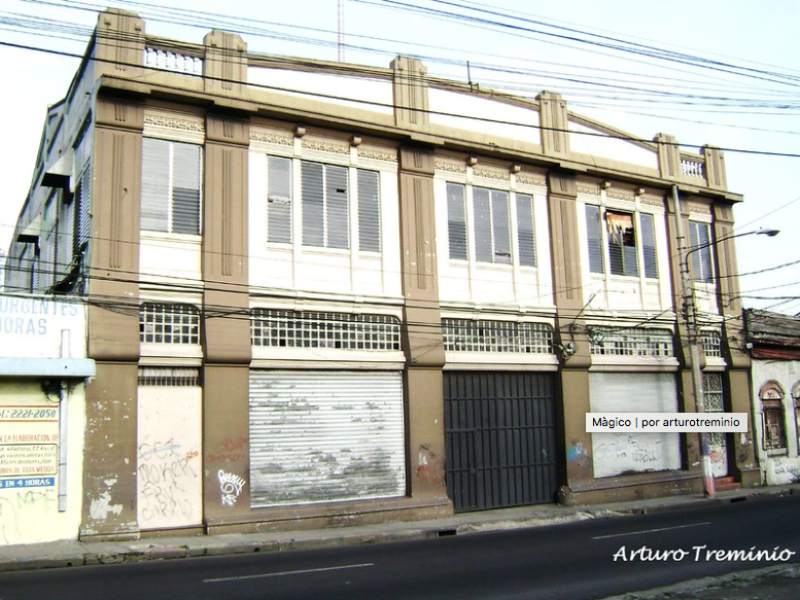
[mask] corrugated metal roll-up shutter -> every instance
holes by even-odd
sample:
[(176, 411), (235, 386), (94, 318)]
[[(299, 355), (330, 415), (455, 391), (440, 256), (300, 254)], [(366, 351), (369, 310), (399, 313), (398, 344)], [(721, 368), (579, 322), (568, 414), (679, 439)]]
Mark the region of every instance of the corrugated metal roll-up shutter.
[(253, 370), (250, 375), (250, 431), (251, 505), (255, 507), (402, 496), (406, 493), (403, 392), (401, 372), (291, 371)]
[[(592, 433), (594, 477), (606, 477), (636, 472), (664, 471), (681, 468), (680, 440), (678, 433)], [(671, 373), (610, 373), (596, 372), (590, 374), (590, 404), (592, 412), (678, 412), (675, 375)]]

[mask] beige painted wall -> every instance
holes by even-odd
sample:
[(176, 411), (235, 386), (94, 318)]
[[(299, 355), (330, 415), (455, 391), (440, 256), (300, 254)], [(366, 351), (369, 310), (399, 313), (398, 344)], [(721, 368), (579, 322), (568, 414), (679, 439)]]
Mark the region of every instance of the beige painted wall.
[[(27, 544), (77, 538), (81, 518), (83, 445), (85, 422), (85, 399), (83, 383), (70, 388), (67, 403), (68, 417), (67, 434), (67, 503), (65, 512), (58, 512), (58, 490), (60, 483), (58, 475), (58, 407), (57, 396), (46, 397), (38, 379), (25, 380), (5, 380), (0, 383), (0, 467), (0, 545), (13, 544)], [(48, 456), (47, 461), (38, 461), (42, 466), (41, 473), (27, 475), (11, 473), (16, 461), (9, 460), (8, 444), (32, 443), (39, 445), (56, 444), (51, 450), (31, 448), (28, 451), (44, 451)], [(15, 419), (20, 413), (10, 413), (9, 407), (40, 407), (55, 408), (54, 421), (19, 421)], [(3, 483), (12, 479), (53, 478), (55, 485), (46, 486), (5, 488)], [(37, 435), (35, 442), (26, 436)]]

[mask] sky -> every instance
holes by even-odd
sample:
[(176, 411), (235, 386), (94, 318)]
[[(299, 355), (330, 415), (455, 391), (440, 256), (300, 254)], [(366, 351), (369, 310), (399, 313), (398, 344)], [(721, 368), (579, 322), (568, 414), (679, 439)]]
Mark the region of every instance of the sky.
[[(692, 152), (700, 145), (800, 155), (800, 35), (800, 1), (710, 0), (701, 1), (569, 0), (558, 2), (483, 0), (343, 0), (345, 61), (385, 67), (398, 52), (422, 57), (430, 74), (464, 80), (469, 76), (480, 85), (532, 96), (542, 89), (560, 92), (572, 110), (608, 123), (641, 138), (651, 139), (658, 132), (671, 133)], [(82, 54), (98, 11), (109, 5), (135, 11), (145, 18), (148, 33), (199, 43), (211, 27), (239, 31), (252, 51), (337, 60), (337, 0), (259, 1), (162, 0), (158, 2), (126, 0), (1, 0), (0, 5), (0, 59), (4, 67), (5, 92), (0, 98), (0, 131), (4, 133), (0, 151), (6, 186), (0, 209), (0, 249), (7, 249), (20, 208), (28, 191), (47, 106), (62, 99), (80, 60), (76, 58), (12, 47), (7, 44)], [(736, 240), (743, 305), (793, 314), (800, 312), (800, 263), (773, 269), (800, 259), (800, 158), (726, 151), (728, 188), (745, 196), (735, 210), (737, 234), (762, 228), (780, 228), (778, 237), (750, 235)], [(478, 18), (483, 22), (420, 11), (419, 7)], [(652, 48), (670, 51), (671, 61), (653, 58)]]

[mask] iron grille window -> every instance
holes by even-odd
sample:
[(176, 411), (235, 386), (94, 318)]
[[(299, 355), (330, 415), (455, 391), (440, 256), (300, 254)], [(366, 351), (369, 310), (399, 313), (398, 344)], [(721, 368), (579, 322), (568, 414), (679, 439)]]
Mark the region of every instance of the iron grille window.
[(721, 346), (721, 336), (719, 332), (715, 330), (701, 330), (699, 335), (703, 350), (706, 356), (717, 357), (722, 357)]
[(400, 322), (396, 317), (385, 315), (357, 315), (345, 313), (319, 312), (306, 312), (272, 309), (253, 309), (251, 321), (251, 343), (256, 346), (306, 348), (324, 348), (348, 350), (387, 351), (395, 351), (400, 349)]
[(722, 376), (718, 373), (703, 373), (703, 391), (705, 410), (708, 412), (724, 412), (723, 387)]
[(591, 353), (595, 355), (662, 358), (673, 356), (673, 345), (672, 334), (669, 330), (649, 329), (642, 328), (622, 330), (600, 327), (592, 327), (590, 331)]
[(520, 322), (492, 320), (480, 320), (445, 318), (442, 322), (445, 350), (457, 352), (505, 352), (530, 354), (535, 353), (552, 353), (553, 331), (550, 325), (543, 323)]
[(141, 386), (159, 386), (182, 387), (194, 387), (200, 385), (200, 370), (197, 368), (141, 367), (138, 372), (138, 384)]
[(197, 307), (185, 304), (146, 303), (141, 306), (140, 313), (140, 341), (144, 343), (199, 344), (200, 334), (200, 316)]

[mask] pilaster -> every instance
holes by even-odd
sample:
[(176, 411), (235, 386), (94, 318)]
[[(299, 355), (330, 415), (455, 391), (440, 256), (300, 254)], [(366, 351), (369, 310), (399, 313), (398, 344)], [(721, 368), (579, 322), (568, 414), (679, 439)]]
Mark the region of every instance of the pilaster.
[(409, 128), (420, 128), (429, 125), (428, 102), (428, 87), (425, 79), (426, 71), (424, 64), (420, 60), (405, 56), (398, 56), (389, 64), (393, 71), (393, 91), (395, 122), (397, 126)]

